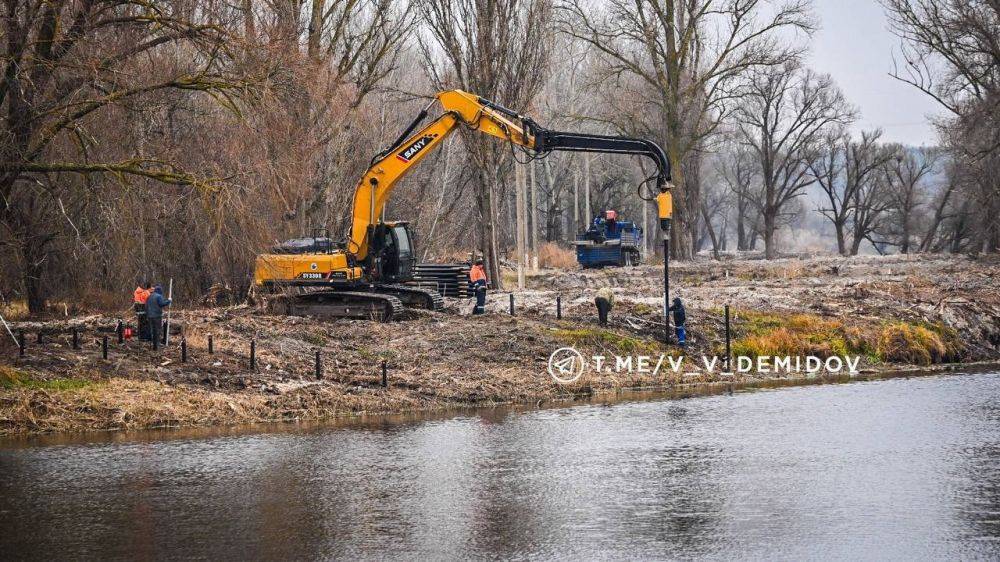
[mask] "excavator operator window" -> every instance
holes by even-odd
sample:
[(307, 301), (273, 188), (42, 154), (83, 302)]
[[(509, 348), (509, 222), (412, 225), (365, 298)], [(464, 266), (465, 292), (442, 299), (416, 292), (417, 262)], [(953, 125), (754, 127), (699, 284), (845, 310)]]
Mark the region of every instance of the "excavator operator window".
[(399, 251), (399, 256), (408, 256), (411, 252), (409, 237), (409, 234), (405, 226), (396, 226), (394, 228), (396, 241)]

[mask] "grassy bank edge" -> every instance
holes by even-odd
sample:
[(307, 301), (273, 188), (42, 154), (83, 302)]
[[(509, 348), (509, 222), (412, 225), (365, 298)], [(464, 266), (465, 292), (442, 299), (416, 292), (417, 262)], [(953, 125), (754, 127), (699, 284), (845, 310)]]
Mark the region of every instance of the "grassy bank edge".
[[(485, 411), (496, 408), (529, 409), (543, 407), (564, 407), (581, 403), (630, 401), (642, 396), (675, 399), (751, 390), (935, 375), (952, 372), (958, 374), (985, 372), (1000, 368), (1000, 361), (938, 364), (931, 366), (897, 365), (876, 369), (865, 369), (855, 375), (842, 374), (809, 376), (805, 374), (779, 377), (727, 377), (698, 381), (636, 386), (622, 386), (599, 390), (588, 387), (586, 391), (532, 397), (526, 400), (474, 403), (450, 402), (432, 403), (417, 407), (407, 407), (405, 402), (396, 402), (397, 406), (362, 410), (306, 409), (291, 417), (266, 407), (267, 396), (258, 395), (235, 395), (209, 390), (175, 387), (158, 382), (115, 379), (66, 388), (0, 388), (0, 438), (14, 438), (44, 434), (74, 434), (210, 427), (249, 427), (279, 424), (294, 427), (303, 423), (358, 420), (405, 414)], [(19, 405), (21, 419), (10, 418)]]

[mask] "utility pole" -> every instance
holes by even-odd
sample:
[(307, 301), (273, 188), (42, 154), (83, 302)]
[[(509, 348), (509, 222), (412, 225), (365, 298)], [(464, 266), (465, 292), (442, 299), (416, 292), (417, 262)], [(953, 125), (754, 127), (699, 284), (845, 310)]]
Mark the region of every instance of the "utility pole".
[(528, 164), (530, 172), (530, 213), (531, 217), (530, 226), (530, 244), (531, 264), (532, 270), (537, 272), (539, 267), (538, 252), (538, 238), (539, 234), (538, 219), (538, 208), (537, 189), (536, 166), (533, 160), (529, 160)]
[(590, 164), (591, 156), (589, 153), (585, 153), (584, 158), (584, 216), (585, 224), (589, 225), (593, 217), (593, 212), (591, 208), (590, 187)]
[(519, 290), (523, 290), (525, 286), (526, 248), (527, 222), (525, 187), (525, 173), (524, 166), (515, 161), (514, 166), (515, 170), (516, 222), (517, 270), (517, 281)]
[(573, 224), (572, 229), (574, 231), (568, 234), (573, 237), (580, 229), (579, 197), (579, 173), (574, 168), (573, 177)]

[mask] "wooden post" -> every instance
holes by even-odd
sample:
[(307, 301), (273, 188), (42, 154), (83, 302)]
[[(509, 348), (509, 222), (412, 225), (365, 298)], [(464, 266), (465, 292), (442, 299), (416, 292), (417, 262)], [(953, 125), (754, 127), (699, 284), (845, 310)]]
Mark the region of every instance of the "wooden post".
[(382, 374), (382, 388), (388, 388), (387, 369), (387, 363), (384, 359), (381, 364)]
[(116, 329), (117, 343), (121, 345), (124, 341), (124, 324), (120, 319), (117, 324)]
[(513, 292), (512, 291), (509, 295), (509, 311), (512, 316), (515, 314), (515, 301)]
[(256, 344), (254, 339), (251, 339), (250, 344), (250, 369), (255, 371), (256, 367)]
[(323, 376), (321, 360), (321, 353), (319, 349), (316, 349), (315, 354), (315, 376), (317, 380), (322, 379)]
[(561, 296), (557, 295), (556, 304), (557, 319), (561, 319), (562, 318), (561, 305)]
[(25, 357), (25, 337), (22, 329), (18, 334), (19, 357)]
[(43, 333), (40, 329), (36, 334), (36, 343), (38, 344), (42, 344), (43, 342)]
[(72, 349), (79, 350), (79, 333), (78, 328), (74, 327), (72, 330)]
[(208, 353), (210, 354), (214, 354), (213, 334), (209, 334), (208, 337)]
[(105, 360), (109, 359), (108, 358), (108, 336), (104, 334), (102, 341), (102, 358)]
[(181, 343), (181, 362), (186, 364), (187, 360), (187, 350), (186, 337), (182, 336)]

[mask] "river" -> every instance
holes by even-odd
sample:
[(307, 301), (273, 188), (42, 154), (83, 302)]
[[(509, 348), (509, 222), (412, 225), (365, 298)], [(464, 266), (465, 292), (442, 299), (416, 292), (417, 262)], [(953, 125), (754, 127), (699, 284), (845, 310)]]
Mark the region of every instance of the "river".
[(501, 558), (940, 559), (1000, 558), (1000, 372), (808, 386), (674, 400), (658, 399), (535, 410), (497, 410), (431, 419), (265, 432), (166, 433), (67, 440), (0, 441), (0, 559), (132, 559)]

